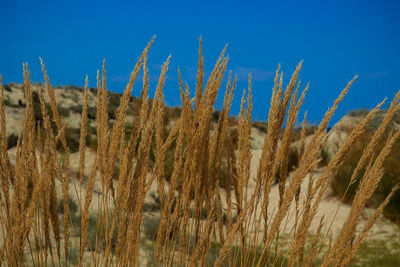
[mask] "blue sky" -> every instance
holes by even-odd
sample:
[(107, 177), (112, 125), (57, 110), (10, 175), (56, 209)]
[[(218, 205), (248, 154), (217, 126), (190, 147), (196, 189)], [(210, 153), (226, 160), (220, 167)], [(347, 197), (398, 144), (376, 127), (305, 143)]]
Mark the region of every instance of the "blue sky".
[[(266, 120), (274, 73), (280, 63), (287, 83), (298, 61), (304, 60), (303, 69), (300, 76), (303, 87), (310, 81), (310, 89), (300, 116), (308, 109), (310, 122), (318, 122), (348, 81), (358, 74), (358, 78), (334, 117), (334, 122), (351, 109), (373, 107), (385, 97), (391, 99), (400, 88), (400, 1), (192, 1), (8, 1), (0, 0), (0, 71), (6, 83), (22, 81), (22, 62), (29, 62), (32, 81), (43, 81), (38, 56), (44, 58), (52, 85), (66, 85), (71, 84), (83, 86), (85, 75), (89, 75), (89, 85), (95, 87), (96, 71), (101, 67), (102, 59), (106, 59), (109, 90), (120, 92), (125, 88), (131, 70), (141, 52), (153, 35), (157, 36), (149, 54), (151, 85), (154, 91), (162, 62), (171, 54), (172, 58), (165, 88), (166, 103), (172, 106), (180, 104), (177, 77), (178, 66), (193, 93), (197, 63), (198, 39), (202, 35), (206, 74), (210, 71), (224, 45), (228, 43), (229, 64), (227, 68), (240, 77), (231, 113), (237, 115), (242, 90), (247, 87), (247, 73), (251, 72), (253, 76), (254, 119)], [(134, 94), (139, 96), (140, 82), (134, 88)], [(216, 107), (221, 107), (222, 90)]]

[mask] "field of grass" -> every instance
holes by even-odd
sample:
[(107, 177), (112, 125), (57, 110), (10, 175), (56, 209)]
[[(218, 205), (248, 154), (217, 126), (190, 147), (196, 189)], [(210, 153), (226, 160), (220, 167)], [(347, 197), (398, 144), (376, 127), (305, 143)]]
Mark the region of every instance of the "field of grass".
[[(306, 145), (307, 117), (298, 118), (308, 87), (300, 88), (299, 78), (302, 62), (298, 64), (287, 86), (282, 85), (283, 75), (279, 66), (276, 72), (267, 123), (252, 123), (252, 82), (249, 74), (248, 89), (243, 91), (240, 113), (235, 121), (228, 118), (238, 79), (229, 72), (222, 111), (215, 113), (214, 106), (228, 63), (224, 48), (207, 80), (204, 74), (201, 40), (200, 39), (197, 79), (194, 98), (190, 98), (189, 88), (178, 73), (182, 107), (165, 112), (163, 90), (170, 57), (163, 64), (153, 100), (149, 99), (149, 78), (147, 56), (152, 40), (137, 61), (121, 99), (108, 95), (105, 62), (97, 77), (97, 99), (95, 115), (88, 107), (89, 90), (86, 82), (81, 112), (82, 118), (79, 133), (69, 130), (60, 113), (66, 112), (57, 101), (43, 62), (42, 69), (45, 82), (44, 90), (34, 91), (30, 79), (28, 66), (24, 65), (24, 91), (26, 102), (23, 132), (17, 139), (15, 165), (10, 163), (7, 143), (4, 88), (2, 82), (0, 100), (0, 222), (1, 230), (0, 265), (15, 266), (134, 266), (138, 265), (177, 266), (329, 266), (345, 266), (356, 263), (353, 258), (363, 258), (373, 250), (374, 243), (363, 243), (369, 231), (397, 189), (397, 185), (390, 185), (376, 205), (377, 209), (361, 228), (358, 222), (375, 191), (380, 188), (385, 162), (400, 134), (385, 131), (394, 114), (399, 110), (400, 92), (396, 95), (378, 128), (356, 162), (356, 168), (344, 188), (344, 192), (353, 190), (351, 209), (339, 233), (332, 235), (329, 221), (320, 220), (318, 230), (309, 236), (309, 230), (325, 193), (344, 166), (345, 161), (354, 151), (355, 144), (365, 133), (383, 103), (379, 104), (361, 118), (337, 153), (318, 177), (312, 174), (322, 159), (321, 149), (327, 138), (327, 127), (335, 111), (356, 78), (350, 81), (327, 112), (319, 125), (314, 128), (311, 141)], [(253, 125), (265, 133), (260, 160), (257, 164), (255, 175), (251, 175), (252, 153), (250, 133)], [(138, 78), (142, 69), (143, 88), (135, 111), (130, 104), (133, 85)], [(89, 175), (85, 175), (85, 152), (88, 146), (94, 148), (96, 158)], [(373, 264), (398, 264), (398, 258), (389, 250), (387, 258), (375, 257)], [(279, 203), (272, 205), (269, 196), (274, 183), (279, 186)], [(75, 151), (79, 152), (79, 167), (76, 173), (71, 170), (70, 155)], [(296, 137), (301, 144), (295, 156), (289, 146)], [(88, 123), (89, 111), (96, 120), (96, 129), (91, 129)], [(166, 129), (167, 118), (172, 116), (177, 118), (171, 129)], [(126, 127), (126, 114), (134, 114), (135, 121)], [(301, 131), (294, 129), (298, 119), (304, 121)], [(289, 216), (295, 216), (294, 224), (287, 224)], [(306, 193), (301, 186), (307, 177)], [(153, 204), (145, 203), (145, 198), (150, 196)], [(299, 194), (306, 194), (304, 201), (299, 201)], [(149, 192), (152, 187), (157, 188), (154, 196)], [(289, 212), (291, 206), (295, 206), (295, 215)], [(288, 171), (293, 172), (288, 181)]]

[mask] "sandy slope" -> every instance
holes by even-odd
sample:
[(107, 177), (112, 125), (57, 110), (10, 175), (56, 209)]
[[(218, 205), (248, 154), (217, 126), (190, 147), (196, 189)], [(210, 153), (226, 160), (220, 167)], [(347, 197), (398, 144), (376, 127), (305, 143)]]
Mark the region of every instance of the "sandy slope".
[[(329, 187), (321, 202), (317, 213), (310, 227), (310, 231), (315, 233), (318, 227), (319, 222), (322, 216), (329, 226), (333, 219), (331, 230), (334, 236), (339, 233), (346, 219), (351, 207), (345, 204), (340, 205), (340, 200), (332, 194), (332, 192)], [(399, 228), (394, 224), (382, 217), (380, 217), (370, 231), (369, 238), (387, 238), (400, 235)], [(256, 148), (252, 150), (251, 174), (253, 178), (256, 176), (257, 170), (261, 156), (261, 146), (252, 146)], [(278, 186), (274, 185), (270, 193), (269, 215), (271, 216), (275, 210), (274, 207), (278, 207), (279, 199), (279, 193)], [(288, 216), (288, 225), (286, 232), (290, 232), (291, 226), (295, 221), (295, 208), (292, 204)], [(254, 143), (259, 144), (263, 143), (264, 134), (263, 134), (253, 128), (252, 137)], [(374, 213), (374, 209), (368, 208), (363, 211), (363, 217), (360, 221), (359, 228), (366, 224), (368, 217)], [(305, 192), (310, 178), (308, 174), (301, 185), (300, 204), (305, 200)], [(251, 195), (255, 188), (255, 183), (253, 179), (250, 179), (251, 181), (249, 185), (249, 195)], [(325, 169), (321, 168), (316, 170), (315, 171), (314, 176), (317, 180), (324, 170)], [(261, 210), (259, 207), (256, 214), (260, 214)], [(287, 180), (287, 186), (290, 181), (290, 175)], [(335, 218), (334, 217), (336, 210), (339, 208)]]

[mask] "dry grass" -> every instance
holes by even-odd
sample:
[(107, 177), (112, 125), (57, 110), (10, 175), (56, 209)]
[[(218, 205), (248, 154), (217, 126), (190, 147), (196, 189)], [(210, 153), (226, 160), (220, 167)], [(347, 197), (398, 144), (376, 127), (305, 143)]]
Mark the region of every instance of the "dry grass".
[[(399, 94), (393, 102), (382, 124), (364, 153), (353, 176), (368, 164), (360, 180), (350, 213), (339, 234), (333, 240), (330, 231), (331, 222), (321, 220), (317, 232), (306, 249), (308, 231), (324, 194), (358, 138), (362, 135), (382, 104), (363, 117), (321, 175), (313, 179), (313, 171), (320, 160), (320, 152), (326, 141), (328, 122), (356, 78), (350, 81), (316, 128), (311, 142), (305, 147), (306, 126), (306, 114), (300, 136), (299, 164), (288, 182), (289, 146), (293, 139), (294, 127), (308, 87), (300, 91), (299, 75), (302, 65), (300, 61), (285, 90), (280, 67), (276, 72), (264, 143), (256, 177), (251, 177), (250, 168), (252, 153), (250, 142), (252, 102), (251, 76), (249, 76), (248, 90), (243, 92), (236, 141), (232, 137), (228, 119), (237, 80), (230, 72), (226, 87), (223, 107), (217, 119), (214, 113), (214, 106), (228, 63), (224, 47), (206, 83), (204, 77), (201, 39), (195, 97), (189, 98), (189, 86), (180, 79), (179, 85), (182, 103), (180, 115), (166, 138), (163, 92), (170, 56), (163, 65), (153, 100), (149, 101), (149, 79), (147, 56), (152, 40), (137, 61), (116, 111), (114, 123), (109, 127), (109, 119), (105, 62), (97, 78), (97, 157), (88, 177), (84, 177), (88, 106), (87, 78), (84, 93), (79, 151), (79, 170), (77, 176), (72, 175), (69, 148), (65, 132), (66, 126), (59, 114), (53, 88), (42, 63), (46, 91), (50, 101), (51, 113), (47, 112), (42, 91), (38, 92), (44, 131), (40, 131), (34, 117), (34, 91), (30, 82), (28, 66), (24, 66), (24, 88), (27, 101), (23, 135), (18, 140), (15, 166), (11, 165), (8, 158), (4, 104), (4, 86), (1, 84), (0, 107), (0, 167), (1, 208), (0, 221), (2, 236), (0, 252), (0, 263), (9, 266), (31, 265), (36, 266), (57, 265), (134, 266), (144, 263), (166, 265), (264, 266), (268, 265), (311, 266), (318, 262), (325, 266), (340, 266), (349, 264), (375, 221), (397, 188), (393, 189), (360, 233), (356, 231), (362, 211), (376, 189), (383, 175), (383, 163), (400, 133), (395, 133), (382, 140), (383, 133), (393, 115), (399, 108)], [(145, 198), (153, 183), (157, 183), (160, 222), (153, 240), (151, 257), (142, 254), (143, 247), (148, 247), (141, 233)], [(141, 68), (143, 72), (143, 86), (136, 117), (128, 136), (125, 136), (125, 121), (133, 86)], [(269, 195), (276, 175), (278, 179), (280, 200), (278, 206), (272, 207), (269, 202)], [(75, 193), (79, 208), (79, 224), (69, 209), (71, 191)], [(170, 147), (174, 146), (172, 172), (166, 178), (165, 161)], [(306, 175), (311, 176), (306, 192), (299, 192)], [(58, 198), (62, 198), (63, 215), (57, 214)], [(222, 189), (219, 178), (221, 172), (226, 174)], [(90, 209), (95, 200), (98, 210), (94, 215)], [(252, 178), (256, 182), (255, 190), (248, 189)], [(303, 204), (298, 201), (300, 193), (307, 195)], [(289, 216), (297, 216), (293, 224), (288, 224)], [(295, 215), (289, 212), (291, 204), (296, 206)], [(114, 169), (119, 168), (118, 179), (114, 179)], [(90, 223), (93, 216), (97, 218), (96, 226)], [(385, 144), (377, 151), (377, 142)], [(63, 152), (56, 150), (61, 142)], [(64, 160), (60, 160), (59, 153), (63, 153)], [(61, 194), (55, 189), (61, 185)], [(95, 197), (95, 187), (100, 188)], [(72, 235), (77, 229), (78, 237)]]

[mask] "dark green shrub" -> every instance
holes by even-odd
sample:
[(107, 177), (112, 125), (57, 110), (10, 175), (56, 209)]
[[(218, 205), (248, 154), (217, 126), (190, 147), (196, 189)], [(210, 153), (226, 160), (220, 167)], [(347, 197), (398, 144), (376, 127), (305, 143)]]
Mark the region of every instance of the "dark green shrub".
[(143, 231), (146, 238), (154, 241), (156, 240), (159, 226), (160, 224), (160, 217), (145, 217), (143, 220)]
[[(64, 108), (59, 106), (58, 108), (58, 112), (61, 117), (68, 117), (70, 113), (70, 109), (68, 108)], [(45, 106), (49, 109), (47, 110), (51, 110), (50, 106), (48, 105)]]
[(97, 95), (97, 88), (91, 87), (90, 86), (89, 90), (92, 94)]
[(116, 93), (108, 92), (109, 99), (108, 104), (108, 115), (110, 119), (116, 119), (116, 113), (118, 108), (120, 104), (120, 99), (121, 95)]
[(175, 155), (175, 146), (174, 146), (167, 151), (165, 159), (165, 177), (167, 181), (169, 181), (172, 175), (172, 174), (174, 167), (173, 167)]
[[(79, 208), (77, 203), (71, 198), (70, 199), (69, 197), (68, 202), (69, 209), (71, 216), (76, 214), (77, 213)], [(64, 214), (64, 210), (63, 199), (59, 199), (58, 204), (58, 205), (57, 209), (59, 214)]]
[(212, 118), (213, 122), (217, 122), (221, 114), (221, 111), (217, 110), (212, 113)]
[(252, 123), (252, 127), (254, 127), (261, 131), (261, 132), (266, 133), (267, 133), (268, 126), (266, 122), (256, 121)]
[(398, 123), (396, 124), (400, 124), (400, 111), (397, 111), (394, 116), (393, 118), (393, 122)]
[[(15, 104), (11, 102), (10, 97), (7, 95), (6, 94), (4, 100), (4, 105), (6, 106), (13, 107), (17, 107), (17, 108), (21, 106), (19, 104)], [(19, 101), (21, 101), (20, 99)]]
[(83, 88), (75, 85), (69, 84), (71, 85), (67, 85), (63, 88), (66, 90), (76, 90), (82, 92), (83, 90)]
[(159, 211), (160, 209), (160, 201), (159, 197), (154, 193), (156, 192), (151, 192), (150, 194), (151, 198), (152, 196), (153, 202), (147, 203), (149, 202), (145, 202), (143, 206), (143, 212), (152, 212)]
[(298, 151), (295, 149), (291, 148), (289, 149), (288, 162), (288, 172), (290, 172), (294, 170), (298, 167), (299, 163)]
[[(344, 195), (353, 172), (361, 156), (373, 133), (369, 131), (363, 134), (352, 147), (352, 150), (346, 159), (342, 167), (338, 171), (332, 183), (333, 192), (341, 198), (344, 197), (344, 203), (350, 203), (353, 199), (361, 178), (365, 171), (365, 168), (359, 173), (354, 184), (350, 186), (346, 195)], [(398, 167), (400, 164), (400, 140), (397, 140), (390, 153), (384, 162), (383, 169), (384, 167), (384, 175), (376, 190), (368, 203), (368, 206), (373, 207), (377, 207), (386, 197), (393, 187), (400, 182), (400, 170)], [(384, 216), (398, 223), (400, 222), (400, 194), (398, 190), (394, 195), (391, 200), (383, 211)], [(384, 142), (381, 142), (376, 153), (377, 155), (382, 148)], [(382, 138), (387, 138), (387, 135)]]
[(355, 117), (366, 116), (369, 112), (369, 110), (364, 108), (363, 108), (356, 110), (352, 110), (348, 112), (348, 116), (349, 115), (353, 117)]
[(10, 134), (7, 138), (7, 149), (9, 149), (16, 146), (18, 141), (18, 136), (14, 133)]
[[(89, 250), (94, 250), (96, 246), (96, 241), (97, 243), (97, 247), (103, 250), (105, 249), (106, 245), (106, 241), (105, 231), (106, 225), (103, 217), (102, 222), (103, 223), (99, 223), (99, 219), (94, 215), (90, 215), (88, 221), (88, 245)], [(119, 226), (119, 222), (117, 221), (111, 240), (111, 248), (114, 253), (116, 251), (115, 250), (117, 242)], [(111, 217), (113, 216), (109, 216), (108, 228), (107, 232), (111, 231), (112, 218)], [(110, 211), (110, 214), (113, 214), (113, 211)]]
[(7, 98), (5, 98), (4, 101), (4, 105), (6, 106), (10, 106), (10, 104), (11, 104), (9, 99)]
[(78, 265), (79, 261), (78, 252), (76, 252), (80, 249), (73, 248), (69, 250), (68, 257), (68, 262), (69, 264)]
[[(71, 153), (75, 153), (75, 152), (79, 151), (80, 133), (80, 129), (78, 128), (66, 128), (65, 131), (65, 135), (66, 141)], [(58, 145), (57, 149), (62, 150), (63, 150), (61, 142), (59, 142)], [(88, 140), (87, 138), (86, 143)]]
[(38, 123), (42, 126), (42, 122), (43, 120), (42, 115), (41, 106), (39, 98), (39, 94), (35, 91), (33, 91), (33, 108), (34, 114), (33, 114), (35, 122)]
[(87, 112), (88, 116), (88, 119), (91, 120), (96, 120), (97, 109), (94, 107), (88, 106)]
[(89, 146), (92, 150), (97, 151), (98, 144), (98, 140), (97, 137), (90, 137), (89, 140), (88, 145), (89, 143)]
[(170, 108), (165, 106), (164, 109), (164, 123), (167, 124), (172, 120), (176, 120), (176, 119), (180, 118), (181, 114), (181, 108), (179, 107), (174, 107)]
[(10, 92), (12, 92), (12, 90), (10, 86), (6, 84), (4, 84), (4, 87), (5, 91)]
[(143, 204), (143, 206), (142, 211), (145, 212), (153, 212), (158, 211), (160, 210), (160, 206), (156, 203), (149, 203), (147, 202)]
[(83, 105), (74, 105), (76, 106), (71, 106), (69, 109), (71, 112), (81, 114), (83, 109), (82, 106)]
[[(286, 173), (287, 175), (291, 172), (298, 168), (299, 162), (298, 152), (296, 149), (290, 148), (289, 150), (287, 168)], [(278, 183), (281, 173), (281, 166), (279, 166), (276, 172), (275, 177), (275, 184)]]
[(324, 146), (321, 150), (320, 158), (319, 167), (327, 166), (329, 162), (329, 156), (327, 151), (325, 147)]

